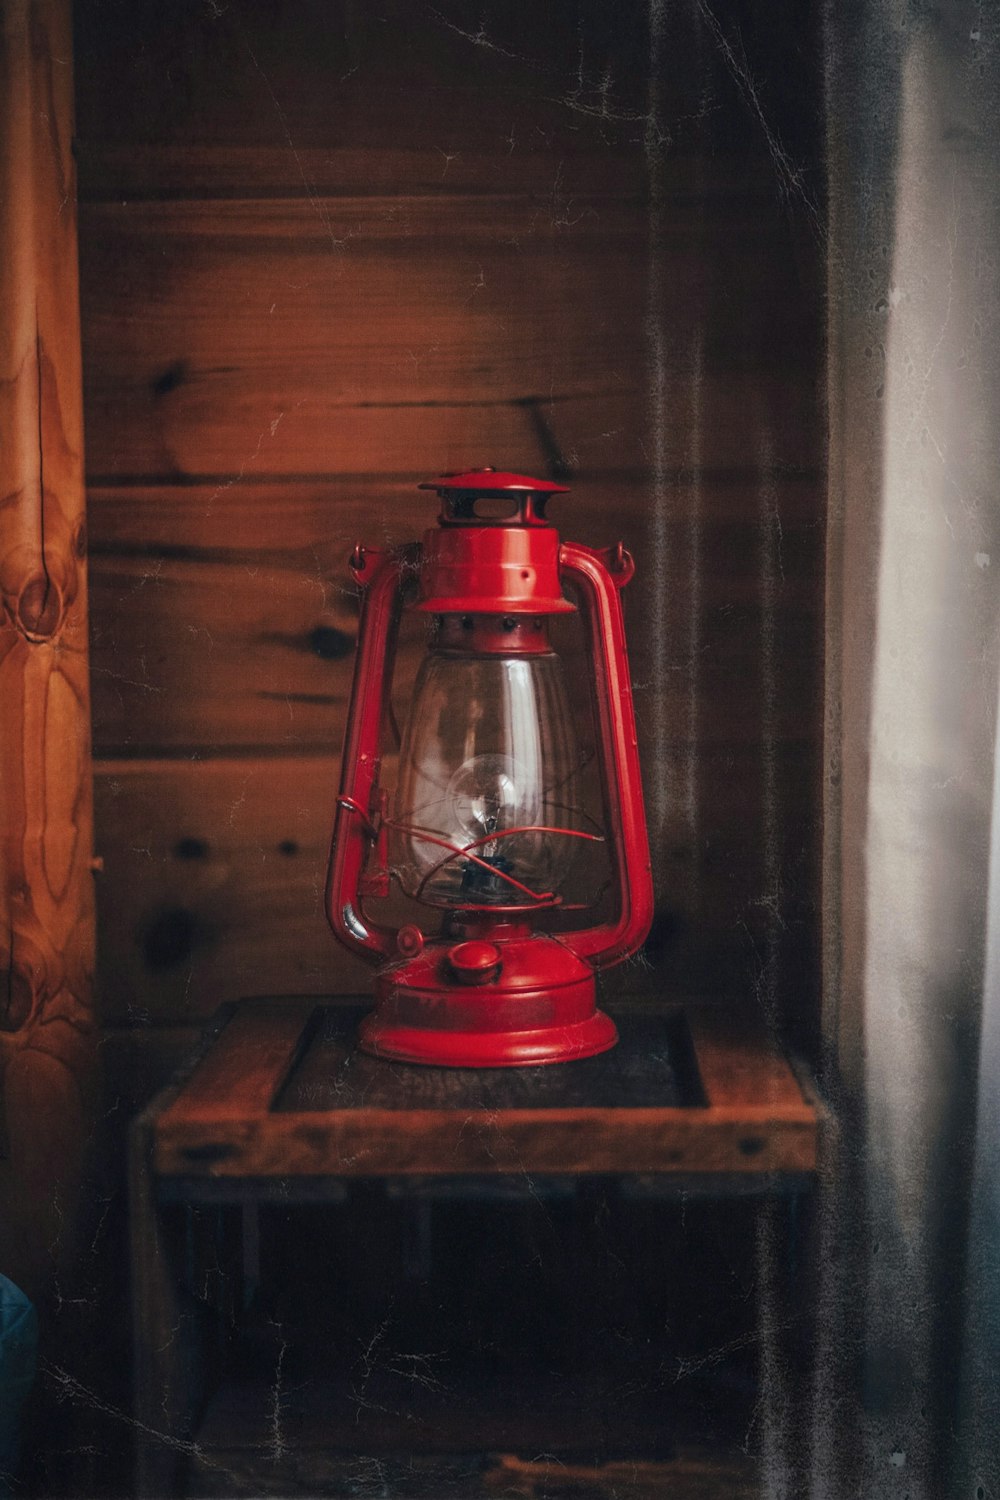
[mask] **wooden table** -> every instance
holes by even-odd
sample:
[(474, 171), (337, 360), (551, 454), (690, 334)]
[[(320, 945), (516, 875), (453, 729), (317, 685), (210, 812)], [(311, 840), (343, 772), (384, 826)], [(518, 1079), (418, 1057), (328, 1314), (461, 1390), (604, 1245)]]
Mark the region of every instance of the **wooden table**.
[[(139, 1495), (155, 1497), (185, 1493), (190, 1483), (202, 1494), (283, 1493), (288, 1443), (257, 1456), (251, 1479), (234, 1473), (233, 1428), (267, 1420), (266, 1411), (252, 1415), (254, 1397), (210, 1392), (211, 1338), (205, 1337), (206, 1304), (185, 1294), (182, 1259), (191, 1253), (191, 1230), (167, 1223), (180, 1212), (229, 1205), (242, 1215), (242, 1244), (234, 1254), (252, 1280), (257, 1205), (269, 1202), (300, 1204), (335, 1199), (352, 1179), (388, 1182), (398, 1194), (472, 1190), (491, 1183), (534, 1192), (547, 1185), (612, 1177), (659, 1190), (798, 1191), (808, 1187), (816, 1165), (819, 1110), (815, 1099), (761, 1029), (720, 1010), (635, 1010), (617, 1014), (621, 1043), (602, 1057), (546, 1069), (459, 1071), (380, 1062), (357, 1052), (352, 1038), (360, 1010), (306, 998), (244, 1001), (217, 1016), (198, 1059), (135, 1121), (130, 1177)], [(416, 1460), (405, 1461), (398, 1494), (534, 1493), (516, 1455), (494, 1455), (493, 1467), (427, 1476)], [(755, 1492), (738, 1456), (714, 1460), (712, 1488), (704, 1490), (703, 1457), (674, 1453), (668, 1461), (673, 1495), (744, 1496)], [(331, 1385), (324, 1419), (329, 1445), (343, 1454), (352, 1439), (338, 1420), (336, 1386)], [(336, 1467), (304, 1472), (300, 1452), (297, 1471), (307, 1492), (337, 1494)], [(221, 1279), (215, 1308), (230, 1325), (237, 1321), (239, 1294)], [(655, 1493), (634, 1463), (635, 1484), (621, 1494)]]

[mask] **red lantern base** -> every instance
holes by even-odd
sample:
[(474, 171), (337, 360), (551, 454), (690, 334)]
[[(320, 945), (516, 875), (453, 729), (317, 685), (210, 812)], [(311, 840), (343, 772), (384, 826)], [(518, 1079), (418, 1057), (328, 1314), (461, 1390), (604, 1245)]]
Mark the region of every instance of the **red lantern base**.
[(488, 932), (469, 941), (433, 941), (418, 956), (381, 970), (376, 979), (376, 1010), (361, 1024), (360, 1046), (380, 1058), (440, 1066), (480, 1068), (535, 1065), (578, 1060), (607, 1051), (618, 1040), (614, 1022), (596, 1008), (593, 969), (554, 937), (513, 931), (510, 935)]
[(361, 1026), (359, 1040), (363, 1050), (383, 1059), (447, 1067), (470, 1068), (521, 1067), (579, 1060), (599, 1054), (611, 1048), (617, 1041), (616, 1027), (607, 1015), (597, 1010), (589, 1020), (565, 1026), (553, 1026), (498, 1033), (442, 1031), (427, 1027), (409, 1027), (384, 1023), (376, 1011)]

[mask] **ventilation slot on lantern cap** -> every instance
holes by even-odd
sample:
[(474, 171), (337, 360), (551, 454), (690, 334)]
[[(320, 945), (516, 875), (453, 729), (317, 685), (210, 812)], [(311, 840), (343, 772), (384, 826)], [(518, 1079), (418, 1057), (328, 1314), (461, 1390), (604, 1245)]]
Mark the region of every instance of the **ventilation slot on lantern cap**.
[[(575, 607), (563, 597), (559, 571), (559, 536), (545, 516), (545, 503), (552, 494), (566, 492), (565, 485), (487, 469), (443, 476), (420, 487), (436, 490), (443, 502), (438, 529), (425, 535), (417, 609), (430, 613), (552, 614), (570, 612)], [(509, 499), (513, 508), (510, 515), (482, 515), (475, 507), (478, 500)]]

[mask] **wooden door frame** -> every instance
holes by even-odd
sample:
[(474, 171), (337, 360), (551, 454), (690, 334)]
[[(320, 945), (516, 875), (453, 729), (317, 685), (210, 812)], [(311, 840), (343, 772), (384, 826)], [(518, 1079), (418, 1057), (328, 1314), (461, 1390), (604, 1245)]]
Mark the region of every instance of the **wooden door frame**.
[(0, 1268), (37, 1295), (73, 1245), (71, 1234), (93, 1108), (95, 1074), (93, 832), (82, 392), (74, 155), (72, 9), (70, 0), (4, 0), (0, 7), (0, 425), (0, 1131)]

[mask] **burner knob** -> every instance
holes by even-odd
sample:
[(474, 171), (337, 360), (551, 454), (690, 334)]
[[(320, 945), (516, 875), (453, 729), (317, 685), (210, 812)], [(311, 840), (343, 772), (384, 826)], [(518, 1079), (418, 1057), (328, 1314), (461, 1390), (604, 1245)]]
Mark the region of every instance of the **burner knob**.
[(452, 947), (447, 954), (447, 962), (452, 974), (460, 983), (472, 985), (485, 985), (498, 977), (502, 967), (502, 957), (499, 947), (489, 942), (472, 940), (460, 943)]

